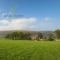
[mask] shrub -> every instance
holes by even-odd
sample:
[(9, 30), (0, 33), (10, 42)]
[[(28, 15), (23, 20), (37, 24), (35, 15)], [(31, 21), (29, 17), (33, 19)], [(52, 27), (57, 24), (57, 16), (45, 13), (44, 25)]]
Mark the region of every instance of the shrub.
[(52, 37), (48, 38), (48, 41), (54, 41), (54, 38), (50, 38)]

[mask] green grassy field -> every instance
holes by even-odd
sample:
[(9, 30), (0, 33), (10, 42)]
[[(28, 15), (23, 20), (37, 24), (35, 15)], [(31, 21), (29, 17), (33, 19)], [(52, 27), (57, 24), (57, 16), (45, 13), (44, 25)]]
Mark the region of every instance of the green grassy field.
[(58, 41), (50, 41), (52, 42), (48, 41), (29, 41), (25, 40), (27, 41), (22, 40), (24, 41), (16, 40), (0, 40), (0, 60), (60, 60), (60, 42)]

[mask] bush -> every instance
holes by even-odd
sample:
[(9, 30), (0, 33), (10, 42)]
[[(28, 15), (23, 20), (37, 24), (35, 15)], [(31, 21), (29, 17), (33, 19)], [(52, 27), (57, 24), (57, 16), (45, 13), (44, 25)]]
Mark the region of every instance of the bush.
[(54, 38), (48, 38), (48, 41), (54, 41)]

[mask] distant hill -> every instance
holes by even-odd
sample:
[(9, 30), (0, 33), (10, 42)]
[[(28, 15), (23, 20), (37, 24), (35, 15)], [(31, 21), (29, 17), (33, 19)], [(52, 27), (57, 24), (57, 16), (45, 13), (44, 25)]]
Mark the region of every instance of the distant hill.
[[(0, 38), (2, 38), (6, 36), (6, 35), (16, 31), (17, 30), (12, 30), (14, 31), (0, 31)], [(53, 32), (51, 31), (20, 31), (23, 32), (28, 32), (35, 33), (39, 33), (40, 32), (44, 34)]]

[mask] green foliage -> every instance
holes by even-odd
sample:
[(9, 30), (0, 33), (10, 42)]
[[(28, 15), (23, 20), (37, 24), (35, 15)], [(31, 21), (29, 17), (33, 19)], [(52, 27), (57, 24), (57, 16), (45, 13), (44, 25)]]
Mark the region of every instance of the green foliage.
[(52, 38), (48, 38), (48, 41), (54, 41), (56, 39)]
[(55, 39), (53, 34), (51, 33), (49, 33), (48, 36), (48, 41), (54, 41)]
[(57, 38), (60, 39), (60, 30), (59, 29), (55, 31), (54, 31), (56, 35)]
[[(43, 40), (47, 40), (48, 38), (49, 41), (53, 41), (56, 37), (54, 32), (47, 32), (43, 33), (37, 32), (26, 32), (22, 31), (24, 32), (16, 31), (11, 33), (6, 35), (6, 38), (14, 40), (37, 40), (38, 41)], [(57, 32), (59, 31), (56, 31), (58, 37), (60, 37), (60, 36)]]
[(6, 37), (7, 38), (15, 40), (34, 40), (32, 39), (37, 40), (41, 39), (43, 35), (41, 34), (43, 33), (39, 33), (31, 32), (33, 33), (27, 32), (22, 32), (16, 31), (18, 32), (14, 32), (10, 34), (7, 34)]

